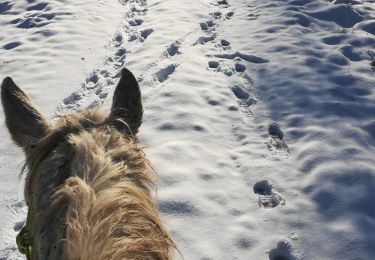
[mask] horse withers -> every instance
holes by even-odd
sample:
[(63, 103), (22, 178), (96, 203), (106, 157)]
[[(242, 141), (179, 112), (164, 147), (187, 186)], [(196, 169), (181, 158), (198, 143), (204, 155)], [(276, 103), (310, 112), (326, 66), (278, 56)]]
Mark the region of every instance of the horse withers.
[(29, 208), (26, 224), (17, 240), (18, 245), (29, 259), (46, 260), (66, 260), (147, 259), (171, 259), (176, 247), (162, 223), (151, 194), (154, 187), (154, 173), (148, 161), (138, 145), (136, 135), (141, 124), (143, 111), (140, 89), (136, 80), (132, 73), (124, 68), (121, 72), (121, 78), (115, 90), (111, 110), (108, 116), (96, 109), (61, 116), (54, 124), (47, 120), (35, 107), (28, 96), (8, 77), (3, 80), (1, 88), (1, 97), (8, 129), (14, 142), (24, 150), (26, 159), (22, 172), (26, 172), (25, 189), (25, 199)]

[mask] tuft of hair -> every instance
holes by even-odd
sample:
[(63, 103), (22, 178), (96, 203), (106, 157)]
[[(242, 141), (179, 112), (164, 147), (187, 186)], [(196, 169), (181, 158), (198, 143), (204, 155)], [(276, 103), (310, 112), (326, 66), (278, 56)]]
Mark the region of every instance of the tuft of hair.
[(58, 122), (56, 128), (50, 131), (29, 154), (26, 165), (29, 170), (28, 177), (37, 169), (39, 164), (47, 160), (50, 153), (62, 141), (66, 142), (67, 149), (64, 156), (69, 160), (68, 177), (52, 196), (52, 212), (56, 212), (60, 209), (65, 209), (65, 214), (66, 237), (63, 242), (63, 259), (79, 260), (108, 259), (114, 260), (121, 259), (152, 259), (169, 260), (177, 248), (162, 224), (161, 219), (151, 195), (154, 186), (154, 172), (144, 154), (133, 137), (128, 137), (106, 124), (106, 118), (94, 109), (80, 114), (64, 116)]

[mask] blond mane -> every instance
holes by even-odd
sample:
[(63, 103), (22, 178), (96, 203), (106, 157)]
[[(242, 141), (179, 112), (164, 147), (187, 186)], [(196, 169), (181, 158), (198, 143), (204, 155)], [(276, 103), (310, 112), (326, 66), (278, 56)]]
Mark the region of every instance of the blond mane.
[[(64, 116), (59, 121), (56, 127), (34, 147), (27, 159), (28, 177), (28, 182), (26, 190), (32, 189), (31, 177), (40, 165), (45, 163), (53, 150), (60, 145), (64, 146), (63, 150), (70, 163), (69, 171), (63, 174), (69, 177), (64, 182), (63, 186), (53, 194), (51, 212), (55, 213), (58, 209), (65, 208), (66, 239), (62, 240), (64, 259), (78, 259), (82, 260), (105, 259), (172, 259), (171, 250), (175, 246), (169, 235), (163, 227), (150, 193), (154, 186), (153, 171), (143, 153), (133, 139), (124, 137), (120, 132), (105, 125), (101, 126), (105, 121), (105, 117), (98, 111), (91, 110), (81, 114)], [(36, 219), (32, 226), (45, 226)], [(38, 172), (39, 176), (48, 173)]]

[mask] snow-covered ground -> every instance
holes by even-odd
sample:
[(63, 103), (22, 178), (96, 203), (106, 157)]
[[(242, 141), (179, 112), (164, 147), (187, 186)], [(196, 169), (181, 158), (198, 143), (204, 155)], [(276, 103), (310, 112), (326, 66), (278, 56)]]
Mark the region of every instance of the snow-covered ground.
[[(375, 58), (375, 0), (197, 0), (193, 1), (171, 0), (0, 0), (0, 78), (10, 75), (32, 98), (42, 111), (52, 118), (60, 114), (100, 105), (108, 109), (121, 66), (126, 66), (137, 76), (142, 89), (145, 113), (144, 122), (140, 130), (141, 143), (158, 174), (157, 200), (162, 215), (184, 258), (189, 260), (266, 259), (375, 259), (375, 76), (370, 64)], [(22, 259), (15, 246), (15, 237), (25, 218), (27, 208), (23, 200), (23, 183), (17, 178), (24, 158), (21, 151), (12, 144), (4, 124), (4, 115), (0, 110), (0, 259)]]

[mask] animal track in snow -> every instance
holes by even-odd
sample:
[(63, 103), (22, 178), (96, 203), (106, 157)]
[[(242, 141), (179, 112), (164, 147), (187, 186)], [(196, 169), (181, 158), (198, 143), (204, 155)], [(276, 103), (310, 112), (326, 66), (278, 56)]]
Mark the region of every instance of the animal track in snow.
[(140, 42), (144, 42), (153, 32), (154, 30), (151, 28), (147, 29), (145, 29), (139, 32), (133, 32), (129, 37), (129, 42), (139, 40)]
[(139, 75), (138, 79), (142, 84), (143, 86), (156, 87), (162, 83), (166, 81), (175, 73), (176, 69), (180, 64), (172, 61), (179, 58), (178, 57), (181, 53), (181, 46), (183, 42), (181, 39), (179, 39), (166, 46), (166, 48), (157, 59), (149, 63), (145, 66), (146, 68), (147, 74), (143, 74)]
[(87, 108), (91, 108), (97, 105), (102, 103), (107, 96), (107, 92), (110, 86), (114, 83), (113, 78), (107, 70), (104, 69), (100, 70), (96, 70), (90, 73), (83, 84), (81, 89), (74, 92), (69, 96), (63, 100), (63, 104), (58, 108), (60, 112), (65, 112), (71, 109), (79, 110)]
[(227, 19), (231, 19), (234, 14), (234, 13), (235, 12), (231, 11), (227, 13), (226, 16)]
[[(220, 72), (229, 77), (235, 76), (231, 80), (230, 89), (236, 98), (241, 108), (241, 112), (248, 117), (256, 117), (250, 108), (257, 103), (258, 99), (251, 95), (246, 91), (242, 81), (249, 81), (249, 77), (245, 72), (247, 69), (243, 62), (264, 63), (268, 62), (268, 60), (252, 55), (245, 54), (237, 51), (233, 53), (222, 53), (214, 55), (214, 56), (223, 60), (218, 61), (212, 60), (208, 61), (208, 69), (216, 72)], [(211, 41), (216, 42), (215, 46), (221, 50), (231, 50), (231, 44), (228, 40), (220, 38), (222, 39), (215, 41), (218, 34), (215, 30), (225, 18), (229, 19), (234, 15), (234, 11), (227, 12), (223, 20), (223, 13), (218, 11), (209, 14), (215, 19), (211, 20), (211, 24), (206, 23), (200, 23), (201, 29), (207, 33), (207, 36), (200, 37), (194, 45), (199, 44), (204, 44)], [(237, 107), (231, 106), (229, 110), (239, 110)], [(227, 1), (218, 1), (222, 4), (227, 4)]]
[(278, 206), (279, 205), (285, 205), (285, 200), (278, 194), (272, 191), (274, 187), (270, 184), (269, 184), (267, 180), (263, 180), (261, 181), (256, 183), (253, 188), (254, 193), (258, 194), (259, 198), (258, 202), (260, 207), (267, 208), (273, 208)]
[(215, 61), (209, 61), (208, 64), (209, 68), (213, 69), (217, 69), (219, 66), (219, 62)]
[(139, 44), (145, 41), (150, 35), (153, 31), (152, 27), (145, 29), (141, 27), (144, 23), (143, 15), (144, 17), (148, 11), (147, 1), (143, 0), (130, 1), (132, 2), (124, 1), (120, 1), (123, 5), (128, 7), (128, 11), (125, 14), (125, 20), (123, 24), (123, 29), (122, 31), (123, 35), (128, 35), (128, 42), (133, 42), (133, 47), (138, 48)]
[(292, 250), (291, 246), (288, 242), (284, 241), (280, 241), (277, 243), (277, 247), (273, 249), (269, 252), (269, 260), (296, 260), (296, 257), (292, 255)]
[(225, 8), (229, 6), (229, 4), (227, 0), (219, 0), (216, 2), (216, 6), (217, 5), (221, 7), (225, 7)]
[[(119, 70), (123, 67), (127, 53), (139, 48), (143, 41), (148, 38), (153, 31), (153, 28), (143, 28), (143, 21), (142, 16), (146, 15), (148, 10), (147, 1), (143, 0), (128, 1), (124, 0), (120, 2), (128, 9), (125, 13), (121, 28), (113, 37), (109, 43), (109, 52), (101, 69), (94, 69), (87, 77), (81, 85), (81, 88), (74, 92), (63, 100), (62, 104), (59, 105), (57, 109), (57, 114), (71, 110), (79, 111), (88, 108), (94, 107), (103, 103), (108, 96), (108, 92), (119, 76)], [(128, 41), (124, 40), (123, 35), (130, 35)], [(132, 40), (132, 36), (136, 41), (131, 44), (127, 43)]]
[[(213, 60), (208, 61), (208, 68), (206, 69), (216, 72), (220, 72), (229, 77), (235, 77), (229, 81), (231, 82), (229, 88), (237, 99), (237, 101), (240, 107), (240, 110), (245, 117), (256, 117), (253, 111), (253, 106), (255, 106), (260, 98), (257, 97), (257, 95), (251, 95), (249, 91), (249, 87), (247, 87), (249, 78), (247, 74), (244, 73), (246, 68), (243, 64), (239, 63), (229, 64), (225, 60), (220, 62)], [(229, 109), (232, 111), (239, 111), (239, 107), (231, 106)]]
[(129, 21), (129, 24), (132, 26), (137, 26), (141, 25), (144, 21), (141, 19), (133, 19)]
[(239, 101), (239, 103), (240, 105), (249, 107), (256, 104), (258, 100), (257, 98), (253, 97), (247, 92), (242, 89), (244, 88), (238, 85), (234, 85), (231, 89), (233, 93), (237, 98)]
[(235, 63), (234, 66), (226, 64), (220, 64), (219, 62), (215, 61), (209, 61), (208, 64), (208, 68), (217, 72), (221, 72), (225, 74), (225, 75), (229, 77), (235, 74), (238, 74), (239, 76), (243, 76), (243, 72), (246, 70), (246, 66), (243, 66), (245, 65), (239, 63)]
[(248, 93), (243, 90), (244, 89), (237, 85), (236, 85), (231, 88), (231, 89), (234, 94), (238, 99), (243, 101), (247, 100), (250, 96)]
[(26, 205), (25, 201), (21, 200), (23, 201), (18, 201), (11, 203), (10, 207), (13, 214), (19, 214), (27, 211)]
[[(24, 29), (38, 28), (46, 26), (54, 21), (56, 17), (62, 16), (71, 15), (71, 13), (65, 12), (52, 12), (52, 8), (49, 6), (48, 2), (44, 2), (36, 4), (32, 3), (35, 1), (31, 1), (26, 7), (26, 8), (20, 17), (12, 20), (7, 23), (15, 25), (19, 28)], [(4, 14), (4, 15), (8, 13), (12, 6), (9, 2), (0, 3), (0, 14)], [(16, 14), (21, 14), (19, 13), (13, 13)]]
[(213, 18), (217, 20), (222, 18), (222, 12), (218, 11), (214, 12), (210, 13), (210, 14)]
[(267, 145), (268, 149), (278, 155), (283, 156), (289, 156), (290, 151), (285, 141), (284, 140), (284, 135), (279, 126), (277, 123), (272, 123), (268, 128), (269, 140), (268, 138)]
[(220, 42), (221, 45), (226, 47), (230, 45), (230, 42), (224, 39), (223, 38)]
[(112, 41), (114, 46), (117, 47), (121, 46), (122, 43), (123, 45), (123, 37), (120, 33), (116, 33), (113, 38)]
[(245, 71), (246, 70), (246, 66), (242, 64), (238, 63), (236, 63), (235, 66), (235, 71), (240, 73)]
[(24, 219), (23, 221), (20, 221), (16, 222), (13, 228), (13, 229), (15, 232), (19, 232), (21, 230), (25, 223)]
[(154, 30), (152, 29), (144, 29), (146, 30), (142, 30), (140, 33), (141, 36), (144, 40), (148, 38)]
[(168, 57), (172, 57), (176, 55), (176, 54), (180, 54), (180, 50), (179, 50), (181, 45), (181, 41), (175, 41), (175, 42), (169, 45), (164, 53), (164, 56), (168, 58)]
[[(206, 32), (209, 35), (199, 37), (197, 41), (193, 44), (193, 46), (199, 44), (204, 44), (208, 42), (214, 41), (217, 36), (215, 32), (216, 28), (217, 27), (218, 27), (224, 15), (221, 11), (215, 11), (208, 14), (213, 18), (204, 22), (202, 22), (199, 24), (202, 31)], [(223, 39), (218, 43), (217, 44), (224, 49), (230, 49), (230, 42)], [(226, 5), (226, 7), (230, 4), (225, 0), (218, 0), (215, 4), (221, 6)], [(234, 14), (233, 10), (232, 11), (225, 14), (225, 18), (230, 19)]]
[(224, 39), (221, 39), (218, 45), (220, 47), (225, 50), (227, 50), (231, 48), (230, 46), (230, 42)]
[(155, 74), (156, 77), (159, 82), (162, 83), (168, 79), (171, 74), (175, 72), (176, 68), (179, 65), (175, 64), (169, 64), (169, 65), (157, 71)]
[[(62, 104), (58, 108), (58, 112), (65, 112), (73, 109), (78, 111), (87, 108), (91, 108), (99, 104), (103, 103), (105, 98), (107, 97), (108, 91), (111, 85), (114, 84), (114, 78), (118, 77), (115, 73), (111, 73), (108, 69), (102, 68), (104, 69), (98, 69), (91, 72), (82, 84), (81, 89), (74, 92), (71, 95), (64, 99)], [(107, 62), (112, 65), (114, 69), (118, 69), (122, 67), (125, 57), (126, 52), (124, 48), (114, 49), (115, 52), (113, 56), (107, 58)]]
[(210, 20), (209, 20), (205, 22), (201, 22), (200, 25), (200, 26), (202, 30), (207, 32), (208, 30), (209, 32), (210, 28), (212, 28), (217, 24), (214, 21)]
[(44, 13), (45, 14), (34, 14), (26, 15), (24, 19), (20, 18), (11, 21), (11, 23), (16, 24), (18, 28), (26, 29), (38, 27), (42, 27), (47, 25), (50, 24), (52, 19), (55, 18), (55, 14), (51, 13), (52, 14), (48, 14)]

